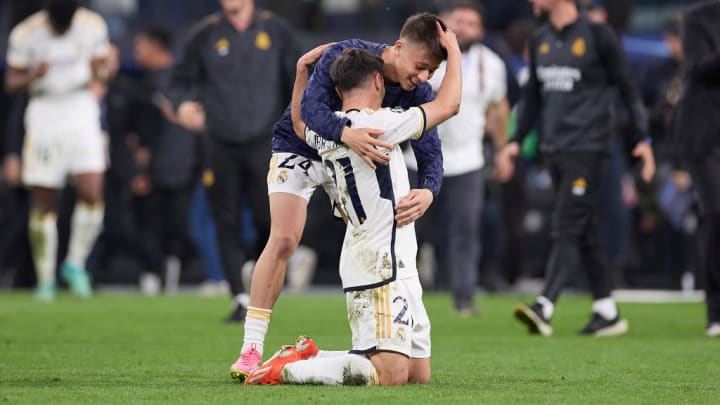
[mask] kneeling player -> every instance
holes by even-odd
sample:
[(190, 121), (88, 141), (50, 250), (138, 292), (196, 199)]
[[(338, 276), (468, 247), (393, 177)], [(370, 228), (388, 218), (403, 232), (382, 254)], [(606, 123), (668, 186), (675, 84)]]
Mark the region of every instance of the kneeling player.
[[(398, 144), (406, 140), (419, 138), (427, 127), (433, 127), (458, 113), (461, 93), (461, 55), (454, 33), (444, 31), (438, 26), (441, 44), (448, 52), (447, 73), (434, 101), (406, 110), (380, 109), (385, 90), (382, 59), (363, 49), (347, 49), (332, 65), (331, 76), (343, 103), (341, 116), (349, 118), (354, 128), (377, 128), (385, 131), (378, 139), (393, 145), (388, 166), (380, 166), (374, 170), (364, 163), (363, 159), (345, 145), (326, 140), (305, 128), (306, 142), (317, 149), (337, 189), (339, 203), (347, 218), (348, 224), (340, 260), (340, 273), (347, 302), (348, 318), (352, 333), (352, 350), (348, 352), (318, 352), (310, 338), (302, 338), (295, 345), (287, 346), (269, 360), (249, 374), (245, 384), (308, 384), (351, 385), (401, 385), (409, 382), (426, 383), (430, 381), (430, 323), (422, 301), (422, 291), (415, 263), (417, 248), (414, 225), (397, 226), (395, 206), (410, 190), (406, 167)], [(297, 107), (294, 93), (293, 110)], [(298, 82), (303, 78), (298, 71)]]

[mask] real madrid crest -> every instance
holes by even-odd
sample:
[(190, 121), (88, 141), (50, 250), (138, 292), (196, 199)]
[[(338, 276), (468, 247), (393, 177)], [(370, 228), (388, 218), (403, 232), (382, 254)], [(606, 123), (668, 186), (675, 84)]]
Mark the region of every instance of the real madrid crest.
[(255, 45), (258, 49), (262, 50), (266, 50), (270, 48), (272, 44), (271, 39), (268, 33), (264, 31), (260, 31), (257, 35), (255, 41)]
[(572, 184), (572, 194), (576, 196), (582, 196), (585, 194), (587, 187), (587, 182), (585, 178), (581, 177), (576, 179), (575, 179)]
[(215, 44), (215, 48), (218, 54), (219, 55), (223, 57), (229, 54), (229, 48), (230, 44), (228, 39), (224, 37), (218, 39)]
[(547, 42), (543, 42), (538, 48), (538, 53), (541, 55), (547, 54), (550, 50), (550, 47), (548, 43)]
[(584, 39), (585, 38), (580, 37), (576, 38), (572, 45), (571, 50), (572, 54), (578, 57), (582, 57), (586, 52), (586, 43)]

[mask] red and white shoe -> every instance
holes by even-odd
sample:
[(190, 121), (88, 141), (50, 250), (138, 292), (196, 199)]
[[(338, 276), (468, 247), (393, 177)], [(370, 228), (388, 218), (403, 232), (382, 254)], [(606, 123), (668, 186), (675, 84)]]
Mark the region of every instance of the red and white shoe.
[(282, 370), (286, 364), (307, 359), (318, 354), (318, 349), (314, 342), (308, 336), (299, 336), (293, 345), (288, 345), (284, 346), (269, 359), (264, 363), (250, 372), (245, 380), (245, 385), (276, 385), (282, 383)]

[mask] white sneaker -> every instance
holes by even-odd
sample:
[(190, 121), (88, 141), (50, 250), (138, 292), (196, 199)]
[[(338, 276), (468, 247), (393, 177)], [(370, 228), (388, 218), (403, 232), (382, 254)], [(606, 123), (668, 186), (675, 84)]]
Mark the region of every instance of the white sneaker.
[(707, 336), (712, 337), (720, 337), (720, 322), (716, 322), (711, 324), (708, 328), (706, 332)]
[(306, 290), (311, 283), (314, 275), (317, 263), (317, 255), (313, 249), (300, 244), (288, 262), (287, 275), (288, 290), (294, 292), (298, 292)]
[(161, 278), (156, 274), (147, 272), (140, 275), (139, 284), (140, 291), (143, 295), (150, 296), (156, 296), (160, 294), (161, 290)]
[(229, 294), (229, 285), (225, 280), (219, 281), (207, 280), (201, 284), (197, 291), (199, 295), (208, 297), (217, 296), (223, 296)]
[(247, 260), (243, 265), (241, 269), (241, 278), (245, 291), (249, 292), (251, 288), (252, 278), (253, 273), (256, 262), (255, 260)]

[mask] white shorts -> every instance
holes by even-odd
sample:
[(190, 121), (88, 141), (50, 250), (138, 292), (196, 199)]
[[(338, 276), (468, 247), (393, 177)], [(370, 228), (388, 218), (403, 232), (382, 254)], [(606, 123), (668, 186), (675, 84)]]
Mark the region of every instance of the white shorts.
[(352, 334), (352, 348), (351, 353), (365, 354), (377, 351), (390, 351), (404, 354), (411, 358), (429, 358), (431, 353), (430, 322), (422, 300), (422, 289), (419, 278), (415, 277), (395, 281), (380, 287), (368, 290), (347, 292), (346, 297), (349, 322)]
[(23, 148), (22, 162), (23, 168), (22, 176), (24, 185), (45, 187), (57, 189), (64, 187), (68, 175), (88, 173), (103, 173), (107, 165), (106, 139), (100, 127), (98, 102), (94, 97), (74, 94), (66, 98), (50, 100), (31, 100), (25, 115), (26, 133)]
[(307, 158), (301, 155), (283, 152), (273, 153), (269, 165), (269, 169), (267, 178), (268, 190), (268, 194), (279, 193), (287, 193), (299, 196), (309, 201), (318, 186), (322, 186), (332, 201), (336, 201), (336, 194), (334, 184), (323, 168), (322, 162)]

